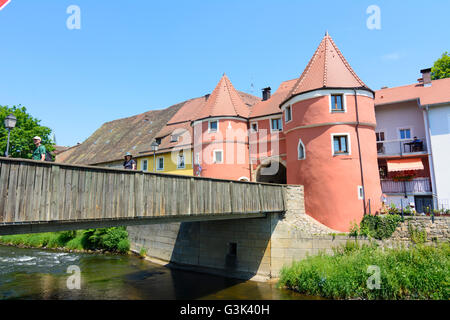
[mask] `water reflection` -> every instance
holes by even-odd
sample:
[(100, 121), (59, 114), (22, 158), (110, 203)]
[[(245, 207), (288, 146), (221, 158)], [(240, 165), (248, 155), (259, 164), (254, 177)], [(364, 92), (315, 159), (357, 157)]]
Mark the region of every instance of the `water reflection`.
[[(169, 269), (132, 256), (96, 255), (87, 254), (54, 252), (36, 249), (25, 249), (0, 246), (0, 299), (129, 299), (133, 300), (190, 299), (250, 299), (254, 300), (267, 299), (300, 299), (311, 298), (290, 291), (277, 289), (275, 284), (239, 280), (181, 270)], [(78, 265), (81, 270), (81, 290), (69, 290), (66, 283), (69, 276), (66, 269), (71, 265)]]

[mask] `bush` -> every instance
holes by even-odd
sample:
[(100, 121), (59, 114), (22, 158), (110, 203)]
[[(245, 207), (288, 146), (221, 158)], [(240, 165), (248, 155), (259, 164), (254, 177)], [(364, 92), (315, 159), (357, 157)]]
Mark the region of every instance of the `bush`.
[(125, 227), (112, 227), (114, 228), (96, 229), (91, 229), (79, 231), (67, 231), (50, 233), (17, 235), (9, 236), (0, 236), (0, 243), (15, 245), (22, 245), (30, 247), (42, 247), (55, 248), (64, 247), (68, 249), (85, 250), (107, 250), (113, 252), (125, 253), (129, 251), (130, 247), (128, 239), (128, 234)]
[[(327, 298), (340, 299), (439, 299), (448, 300), (450, 296), (448, 288), (450, 281), (450, 276), (448, 272), (450, 265), (450, 244), (444, 243), (433, 246), (417, 245), (410, 248), (382, 249), (375, 246), (358, 246), (355, 241), (347, 243), (344, 247), (336, 249), (334, 255), (326, 255), (322, 253), (298, 262), (294, 262), (291, 266), (282, 268), (280, 276), (279, 286), (284, 286), (302, 293), (312, 295), (319, 295)], [(369, 289), (367, 282), (372, 273), (367, 271), (369, 266), (377, 266), (380, 271), (380, 289)]]
[(118, 250), (119, 243), (123, 240), (127, 240), (128, 238), (128, 234), (125, 228), (125, 227), (116, 227), (108, 229), (107, 229), (105, 233), (102, 235), (100, 242), (102, 247), (110, 251), (114, 251)]
[(378, 215), (374, 216), (370, 215), (365, 215), (362, 220), (360, 224), (360, 234), (366, 235), (374, 238), (379, 240), (388, 238), (392, 235), (399, 225), (402, 220), (402, 217), (398, 215)]

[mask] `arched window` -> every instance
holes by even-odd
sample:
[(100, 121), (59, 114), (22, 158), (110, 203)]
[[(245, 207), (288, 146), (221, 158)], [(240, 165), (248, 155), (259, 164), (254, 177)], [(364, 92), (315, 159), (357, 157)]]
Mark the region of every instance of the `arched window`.
[(304, 160), (306, 158), (305, 147), (301, 140), (302, 139), (299, 139), (298, 148), (298, 160)]

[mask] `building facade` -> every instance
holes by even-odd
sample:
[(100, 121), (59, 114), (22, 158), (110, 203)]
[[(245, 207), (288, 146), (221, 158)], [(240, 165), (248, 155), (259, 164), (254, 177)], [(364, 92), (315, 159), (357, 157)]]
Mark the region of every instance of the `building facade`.
[(380, 174), (382, 191), (385, 195), (387, 204), (394, 205), (399, 208), (411, 208), (418, 212), (427, 212), (433, 209), (449, 209), (450, 189), (450, 171), (448, 167), (448, 150), (445, 146), (450, 146), (449, 134), (450, 112), (450, 79), (431, 80), (431, 69), (423, 69), (421, 78), (414, 84), (391, 88), (384, 88), (376, 92), (375, 107), (377, 126), (376, 131), (378, 162)]
[[(423, 211), (425, 207), (445, 205), (449, 198), (448, 148), (438, 146), (449, 145), (450, 107), (450, 79), (431, 81), (425, 75), (421, 83), (409, 86), (372, 91), (355, 73), (330, 36), (326, 34), (304, 70), (298, 78), (284, 81), (273, 94), (270, 87), (264, 88), (262, 99), (236, 90), (228, 76), (224, 74), (212, 92), (201, 97), (188, 100), (161, 111), (152, 111), (136, 116), (107, 123), (85, 142), (73, 150), (61, 153), (61, 160), (72, 163), (121, 166), (125, 152), (131, 152), (137, 161), (137, 169), (144, 171), (259, 182), (304, 185), (306, 213), (318, 221), (335, 230), (348, 231), (352, 222), (358, 223), (364, 215), (380, 212), (383, 200), (404, 207), (410, 205)], [(151, 150), (152, 141), (158, 143), (157, 151)]]

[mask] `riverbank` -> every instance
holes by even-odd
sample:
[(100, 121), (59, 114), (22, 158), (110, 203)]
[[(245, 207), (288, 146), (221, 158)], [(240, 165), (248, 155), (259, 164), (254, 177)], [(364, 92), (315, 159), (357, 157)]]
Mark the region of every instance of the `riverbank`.
[(112, 227), (114, 228), (80, 230), (57, 232), (0, 236), (0, 244), (9, 246), (13, 246), (25, 248), (34, 248), (53, 249), (68, 252), (113, 253), (124, 254), (129, 252), (130, 248), (130, 244), (128, 240), (128, 233), (125, 227)]
[(381, 248), (374, 245), (360, 245), (350, 242), (345, 246), (334, 249), (334, 255), (322, 253), (294, 263), (289, 267), (285, 267), (281, 270), (279, 286), (287, 288), (303, 294), (316, 295), (333, 299), (382, 299), (386, 300), (399, 299), (423, 299), (446, 300), (450, 299), (450, 294), (448, 290), (450, 279), (448, 272), (450, 268), (450, 244), (444, 243), (425, 245), (415, 245), (408, 248)]

